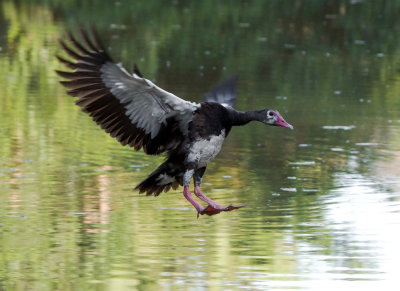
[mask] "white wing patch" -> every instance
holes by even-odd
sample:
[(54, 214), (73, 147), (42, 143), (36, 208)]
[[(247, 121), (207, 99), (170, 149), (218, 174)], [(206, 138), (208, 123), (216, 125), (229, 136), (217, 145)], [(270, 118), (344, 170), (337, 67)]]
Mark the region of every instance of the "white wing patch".
[(126, 114), (134, 125), (144, 130), (146, 134), (151, 134), (152, 139), (158, 134), (162, 123), (166, 125), (166, 120), (170, 117), (174, 117), (179, 123), (180, 129), (183, 134), (187, 134), (188, 124), (191, 121), (194, 111), (201, 106), (195, 103), (186, 101), (158, 87), (147, 79), (141, 78), (136, 75), (131, 75), (123, 68), (121, 64), (116, 64), (111, 62), (107, 62), (100, 68), (102, 80), (109, 89), (113, 95), (119, 99), (126, 109)]

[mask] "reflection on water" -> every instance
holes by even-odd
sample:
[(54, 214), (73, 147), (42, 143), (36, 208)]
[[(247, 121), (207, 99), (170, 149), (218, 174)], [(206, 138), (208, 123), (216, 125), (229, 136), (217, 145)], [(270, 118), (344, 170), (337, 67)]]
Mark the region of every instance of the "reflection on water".
[[(298, 1), (296, 5), (282, 1), (259, 5), (239, 3), (217, 7), (209, 1), (133, 4), (127, 0), (100, 6), (96, 1), (89, 6), (73, 1), (45, 4), (40, 1), (3, 1), (0, 6), (0, 85), (2, 89), (0, 114), (0, 289), (33, 290), (142, 290), (209, 289), (218, 290), (315, 289), (392, 289), (398, 282), (400, 204), (399, 169), (400, 147), (399, 86), (394, 66), (399, 62), (397, 28), (397, 2), (386, 1), (382, 4), (351, 1), (320, 2)], [(278, 108), (296, 128), (292, 132), (255, 124), (233, 130), (215, 161), (208, 168), (202, 190), (222, 204), (248, 204), (245, 208), (229, 213), (196, 219), (196, 213), (178, 190), (154, 198), (140, 195), (131, 189), (162, 162), (162, 157), (150, 157), (123, 147), (105, 134), (75, 106), (59, 84), (53, 70), (60, 67), (53, 56), (58, 52), (57, 41), (69, 27), (76, 31), (75, 20), (83, 22), (94, 19), (111, 52), (129, 68), (131, 60), (137, 61), (146, 76), (178, 95), (196, 101), (213, 83), (235, 71), (240, 74), (238, 108), (242, 110), (265, 107)], [(370, 17), (378, 10), (386, 17)]]

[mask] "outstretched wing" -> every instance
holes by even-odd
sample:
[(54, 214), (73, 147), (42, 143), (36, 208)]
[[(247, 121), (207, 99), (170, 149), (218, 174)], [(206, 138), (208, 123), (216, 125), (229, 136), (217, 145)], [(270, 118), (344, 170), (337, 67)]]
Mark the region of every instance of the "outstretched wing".
[(204, 95), (203, 101), (208, 102), (216, 102), (221, 104), (225, 106), (229, 106), (233, 107), (235, 104), (237, 92), (237, 82), (238, 76), (235, 74), (229, 77), (213, 87), (209, 92)]
[(91, 39), (85, 31), (81, 30), (82, 43), (78, 42), (72, 34), (67, 35), (72, 46), (68, 46), (64, 41), (60, 41), (62, 48), (75, 61), (70, 61), (58, 56), (57, 57), (61, 62), (74, 71), (70, 72), (56, 71), (60, 76), (69, 80), (60, 82), (68, 89), (67, 94), (79, 98), (76, 102), (84, 112), (88, 113), (97, 124), (123, 145), (129, 145), (138, 150), (142, 147), (147, 154), (158, 154), (176, 147), (187, 132), (189, 123), (192, 119), (194, 111), (200, 106), (182, 99), (158, 87), (150, 81), (142, 77), (136, 66), (133, 75), (129, 74), (120, 64), (114, 63), (104, 48), (94, 30)]

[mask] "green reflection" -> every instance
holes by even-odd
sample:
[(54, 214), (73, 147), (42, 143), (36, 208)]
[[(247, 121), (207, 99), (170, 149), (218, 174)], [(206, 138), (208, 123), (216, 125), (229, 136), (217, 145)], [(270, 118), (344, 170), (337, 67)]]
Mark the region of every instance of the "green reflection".
[[(101, 1), (4, 1), (0, 3), (0, 85), (2, 89), (0, 113), (0, 161), (1, 225), (0, 289), (68, 290), (73, 289), (184, 289), (191, 286), (207, 289), (225, 289), (229, 286), (263, 289), (271, 281), (308, 281), (307, 272), (318, 274), (318, 267), (301, 265), (307, 255), (315, 260), (324, 255), (328, 272), (336, 273), (335, 267), (347, 268), (342, 278), (360, 280), (377, 271), (379, 258), (373, 256), (373, 245), (356, 245), (350, 230), (340, 234), (325, 216), (333, 191), (341, 187), (338, 174), (357, 174), (376, 177), (375, 163), (392, 159), (398, 150), (399, 82), (397, 76), (399, 57), (398, 1), (368, 3), (352, 1), (269, 1), (265, 3), (234, 1), (228, 3), (211, 1), (124, 1), (105, 3)], [(277, 108), (296, 129), (291, 132), (254, 124), (234, 130), (217, 159), (207, 169), (204, 191), (221, 203), (248, 203), (247, 207), (236, 212), (195, 220), (195, 214), (177, 190), (156, 198), (140, 196), (131, 189), (162, 161), (162, 157), (149, 157), (121, 146), (103, 132), (75, 106), (59, 84), (54, 70), (60, 68), (54, 56), (61, 52), (56, 41), (69, 29), (76, 31), (79, 23), (85, 25), (91, 21), (95, 23), (116, 60), (121, 61), (129, 68), (136, 62), (147, 77), (162, 87), (190, 100), (200, 101), (203, 93), (214, 83), (233, 72), (238, 72), (240, 77), (238, 108), (242, 110), (266, 107)], [(350, 129), (327, 129), (322, 126), (355, 126)], [(376, 143), (376, 146), (363, 146), (356, 143)]]

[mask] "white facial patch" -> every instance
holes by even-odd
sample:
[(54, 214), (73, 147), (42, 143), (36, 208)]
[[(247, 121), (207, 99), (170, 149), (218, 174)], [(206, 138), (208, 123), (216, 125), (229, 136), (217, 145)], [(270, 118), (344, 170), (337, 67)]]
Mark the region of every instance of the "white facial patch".
[(190, 147), (190, 151), (187, 157), (187, 162), (191, 163), (193, 162), (198, 164), (197, 168), (201, 168), (206, 166), (212, 159), (214, 159), (221, 149), (223, 142), (225, 138), (225, 130), (223, 129), (219, 135), (214, 135), (207, 139), (199, 139), (192, 143)]

